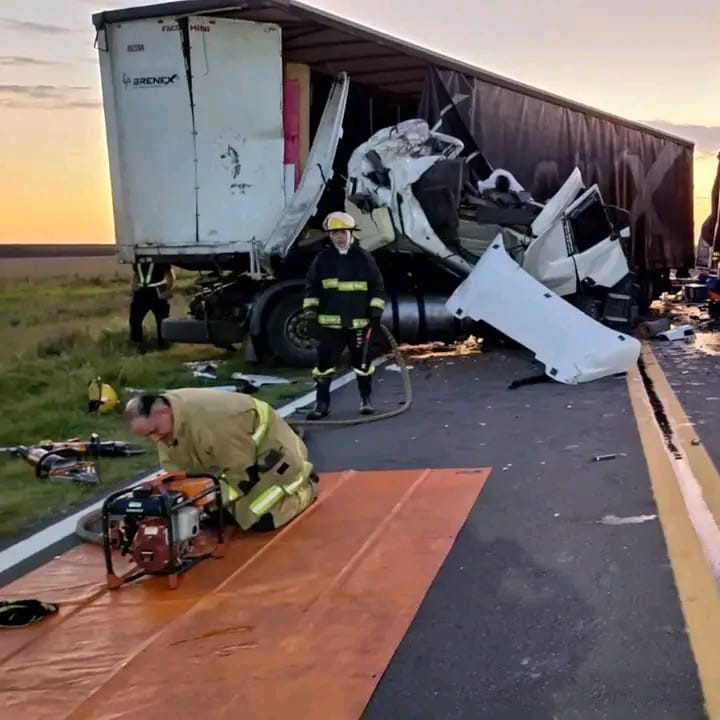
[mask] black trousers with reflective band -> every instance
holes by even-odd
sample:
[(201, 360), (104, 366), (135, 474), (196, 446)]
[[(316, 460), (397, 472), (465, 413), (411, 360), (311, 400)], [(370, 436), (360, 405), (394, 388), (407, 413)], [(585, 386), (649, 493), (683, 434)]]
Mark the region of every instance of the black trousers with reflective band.
[[(316, 368), (321, 374), (327, 372), (332, 368), (336, 368), (345, 349), (349, 349), (352, 368), (356, 371), (359, 390), (362, 396), (369, 396), (372, 383), (371, 376), (362, 374), (367, 372), (371, 368), (372, 358), (370, 350), (372, 331), (367, 328), (357, 330), (320, 328), (318, 332), (318, 339)], [(328, 373), (324, 378), (329, 382), (332, 374)]]

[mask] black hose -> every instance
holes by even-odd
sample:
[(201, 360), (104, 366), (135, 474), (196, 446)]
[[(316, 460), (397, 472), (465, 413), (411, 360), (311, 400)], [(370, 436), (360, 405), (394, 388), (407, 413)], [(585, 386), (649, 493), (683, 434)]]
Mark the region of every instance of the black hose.
[[(75, 533), (85, 542), (99, 545), (103, 545), (102, 528), (102, 510), (99, 508), (88, 513), (80, 518), (77, 523)], [(94, 525), (97, 529), (90, 527)]]
[(390, 345), (393, 356), (400, 368), (403, 384), (405, 397), (402, 405), (394, 410), (383, 413), (342, 420), (288, 420), (288, 424), (294, 427), (307, 426), (348, 426), (383, 420), (402, 414), (410, 408), (413, 399), (412, 388), (408, 370), (404, 358), (394, 337), (384, 324), (380, 326)]

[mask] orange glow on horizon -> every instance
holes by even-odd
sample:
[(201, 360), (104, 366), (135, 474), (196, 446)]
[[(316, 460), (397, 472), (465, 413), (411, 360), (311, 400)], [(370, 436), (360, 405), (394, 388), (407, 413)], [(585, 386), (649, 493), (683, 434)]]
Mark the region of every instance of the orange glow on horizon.
[[(104, 122), (101, 110), (42, 110), (31, 112), (18, 109), (4, 109), (0, 116), (0, 131), (5, 139), (12, 138), (12, 144), (0, 159), (0, 215), (3, 219), (0, 231), (0, 244), (19, 243), (43, 243), (58, 244), (81, 243), (115, 243)], [(710, 193), (717, 166), (717, 159), (709, 155), (696, 155), (694, 163), (694, 240), (710, 211)]]

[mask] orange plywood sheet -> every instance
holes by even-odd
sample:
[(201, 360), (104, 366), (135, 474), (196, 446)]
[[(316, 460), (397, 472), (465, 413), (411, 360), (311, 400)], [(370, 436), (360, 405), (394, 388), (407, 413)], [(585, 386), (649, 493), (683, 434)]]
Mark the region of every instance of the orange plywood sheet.
[(443, 562), (490, 472), (483, 468), (330, 473), (322, 476), (320, 499), (299, 520), (271, 535), (240, 535), (230, 543), (223, 559), (206, 561), (183, 576), (178, 590), (170, 591), (163, 578), (154, 578), (108, 593), (97, 579), (105, 577), (98, 548), (83, 546), (4, 589), (3, 597), (33, 596), (64, 603), (60, 615), (26, 630), (9, 631), (0, 635), (0, 704), (16, 718), (92, 720), (130, 717), (145, 710), (169, 717), (257, 718), (359, 718)]

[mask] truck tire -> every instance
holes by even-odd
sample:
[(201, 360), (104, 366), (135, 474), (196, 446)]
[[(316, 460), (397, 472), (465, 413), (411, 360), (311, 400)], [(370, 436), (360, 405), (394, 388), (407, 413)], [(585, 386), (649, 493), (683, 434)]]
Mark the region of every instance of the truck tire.
[(273, 306), (269, 312), (265, 328), (265, 340), (272, 354), (284, 364), (293, 367), (313, 368), (316, 360), (315, 347), (317, 342), (307, 334), (307, 327), (302, 315), (302, 294), (295, 292), (282, 296)]
[(657, 271), (648, 270), (640, 272), (638, 277), (639, 285), (639, 291), (638, 304), (640, 315), (646, 315), (649, 313), (652, 302), (661, 294), (659, 279)]

